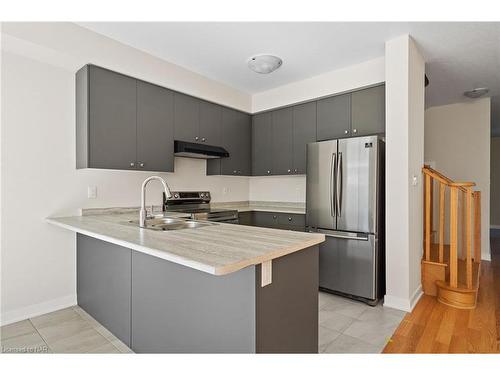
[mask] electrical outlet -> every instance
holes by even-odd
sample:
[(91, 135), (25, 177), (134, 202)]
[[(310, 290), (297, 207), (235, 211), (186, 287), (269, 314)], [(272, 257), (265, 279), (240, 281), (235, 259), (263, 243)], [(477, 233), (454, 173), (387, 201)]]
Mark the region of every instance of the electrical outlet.
[(97, 197), (97, 187), (95, 186), (88, 186), (88, 199), (96, 199)]
[(417, 186), (418, 184), (418, 177), (414, 175), (412, 178), (412, 184), (413, 186)]

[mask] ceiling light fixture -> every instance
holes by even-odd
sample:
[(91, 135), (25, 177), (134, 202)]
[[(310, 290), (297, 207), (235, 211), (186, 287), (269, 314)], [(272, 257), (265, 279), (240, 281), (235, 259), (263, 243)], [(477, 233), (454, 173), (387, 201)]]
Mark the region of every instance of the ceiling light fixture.
[(475, 89), (467, 91), (464, 92), (464, 96), (475, 99), (480, 97), (483, 96), (489, 92), (489, 88), (475, 88)]
[(274, 71), (280, 67), (283, 63), (282, 59), (276, 56), (270, 55), (256, 55), (258, 56), (251, 57), (248, 61), (248, 67), (255, 72), (261, 74), (268, 74)]

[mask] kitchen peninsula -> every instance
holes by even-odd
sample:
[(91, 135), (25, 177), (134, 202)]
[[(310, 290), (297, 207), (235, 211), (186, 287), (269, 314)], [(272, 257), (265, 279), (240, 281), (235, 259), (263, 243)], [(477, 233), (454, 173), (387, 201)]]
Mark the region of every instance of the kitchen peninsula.
[[(302, 353), (318, 352), (318, 244), (324, 241), (324, 235), (220, 223), (209, 223), (190, 229), (159, 231), (140, 228), (135, 224), (138, 214), (129, 212), (57, 218), (50, 218), (47, 222), (77, 232), (77, 284), (78, 304), (97, 320), (136, 352), (191, 353), (271, 353), (275, 352)], [(182, 214), (166, 213), (169, 219), (183, 221)]]

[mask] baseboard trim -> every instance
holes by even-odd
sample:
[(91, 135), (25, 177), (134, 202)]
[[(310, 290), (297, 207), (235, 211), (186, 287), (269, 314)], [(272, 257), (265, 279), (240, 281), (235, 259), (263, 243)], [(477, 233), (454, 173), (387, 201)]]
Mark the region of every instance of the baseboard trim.
[(420, 284), (411, 297), (408, 299), (398, 297), (385, 294), (384, 299), (384, 306), (400, 310), (402, 311), (411, 312), (423, 294), (422, 287)]
[(72, 306), (77, 305), (77, 299), (76, 295), (69, 295), (63, 297), (40, 303), (24, 307), (19, 309), (8, 311), (1, 313), (0, 320), (0, 326), (2, 326), (38, 316), (44, 314)]

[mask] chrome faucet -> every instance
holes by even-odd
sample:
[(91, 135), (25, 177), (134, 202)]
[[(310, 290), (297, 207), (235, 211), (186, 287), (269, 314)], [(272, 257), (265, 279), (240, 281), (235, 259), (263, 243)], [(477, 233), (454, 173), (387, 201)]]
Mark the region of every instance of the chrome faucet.
[(147, 212), (145, 207), (146, 193), (146, 187), (148, 183), (152, 180), (158, 180), (162, 183), (164, 190), (166, 198), (171, 198), (171, 193), (169, 188), (165, 180), (158, 176), (150, 176), (143, 182), (141, 190), (141, 207), (140, 212), (139, 225), (142, 229), (146, 227)]

